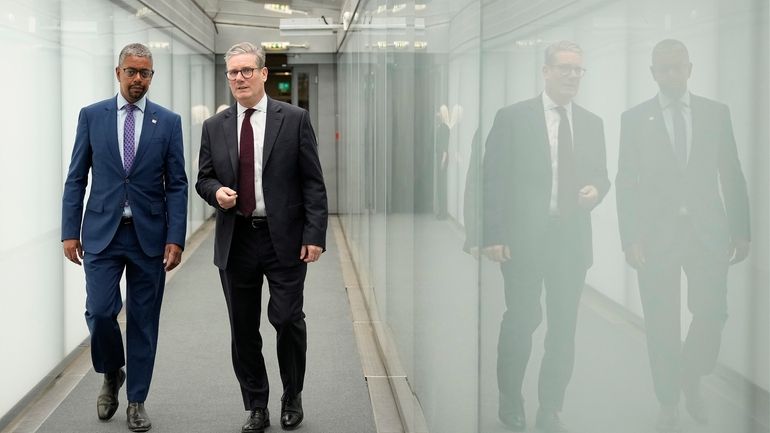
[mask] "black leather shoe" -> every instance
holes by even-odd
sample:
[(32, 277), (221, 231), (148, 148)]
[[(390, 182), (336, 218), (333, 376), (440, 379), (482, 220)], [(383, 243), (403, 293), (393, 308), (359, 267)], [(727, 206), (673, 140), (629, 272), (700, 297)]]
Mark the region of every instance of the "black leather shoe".
[(127, 409), (127, 422), (129, 430), (133, 432), (145, 432), (151, 429), (151, 422), (145, 410), (143, 402), (129, 402)]
[(119, 404), (118, 399), (118, 391), (125, 381), (126, 376), (125, 372), (122, 368), (114, 372), (104, 374), (104, 381), (97, 399), (97, 410), (98, 418), (103, 421), (111, 419), (117, 410)]
[(538, 412), (535, 425), (538, 430), (547, 433), (567, 433), (568, 431), (566, 427), (562, 423), (556, 411), (537, 410)]
[(498, 416), (503, 425), (509, 430), (517, 432), (521, 432), (526, 430), (526, 419), (523, 404), (523, 399), (521, 398), (514, 400), (507, 398), (501, 394), (499, 401), (499, 407)]
[(266, 427), (270, 426), (269, 416), (269, 412), (267, 408), (256, 408), (251, 411), (245, 423), (242, 428), (242, 433), (263, 433)]
[(303, 420), (304, 416), (302, 407), (301, 392), (294, 397), (285, 397), (282, 401), (281, 416), (280, 423), (282, 428), (286, 430), (292, 430), (297, 428)]

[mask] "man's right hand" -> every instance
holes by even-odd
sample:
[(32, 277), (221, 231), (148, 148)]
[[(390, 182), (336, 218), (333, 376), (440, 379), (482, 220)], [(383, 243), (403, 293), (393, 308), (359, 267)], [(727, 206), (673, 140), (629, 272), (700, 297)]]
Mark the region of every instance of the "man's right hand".
[(511, 253), (509, 247), (504, 245), (494, 245), (483, 248), (484, 255), (489, 259), (495, 262), (505, 262), (511, 258)]
[(228, 209), (232, 208), (236, 205), (237, 193), (233, 190), (227, 187), (223, 186), (217, 190), (216, 194), (216, 198), (218, 203), (220, 207), (224, 209)]
[(82, 265), (81, 260), (83, 257), (83, 253), (82, 246), (80, 240), (76, 239), (68, 239), (63, 241), (63, 246), (64, 256), (69, 260), (78, 265)]
[(627, 263), (636, 269), (640, 269), (645, 265), (646, 261), (645, 255), (642, 246), (638, 244), (632, 244), (626, 248), (625, 253)]

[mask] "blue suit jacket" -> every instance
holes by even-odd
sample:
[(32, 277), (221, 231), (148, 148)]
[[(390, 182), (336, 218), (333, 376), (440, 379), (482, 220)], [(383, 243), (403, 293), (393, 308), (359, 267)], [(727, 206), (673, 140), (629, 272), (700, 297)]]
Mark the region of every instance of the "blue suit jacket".
[[(185, 169), (181, 123), (181, 116), (147, 100), (141, 135), (133, 165), (129, 173), (125, 172), (119, 150), (117, 123), (117, 101), (114, 97), (83, 108), (80, 112), (72, 157), (63, 195), (62, 224), (62, 239), (82, 239), (84, 252), (97, 255), (108, 246), (116, 232), (121, 219), (125, 198), (130, 203), (136, 232), (143, 252), (149, 256), (163, 255), (166, 243), (173, 243), (183, 247), (185, 240), (188, 184)], [(89, 200), (83, 213), (83, 200), (90, 170), (92, 181)]]

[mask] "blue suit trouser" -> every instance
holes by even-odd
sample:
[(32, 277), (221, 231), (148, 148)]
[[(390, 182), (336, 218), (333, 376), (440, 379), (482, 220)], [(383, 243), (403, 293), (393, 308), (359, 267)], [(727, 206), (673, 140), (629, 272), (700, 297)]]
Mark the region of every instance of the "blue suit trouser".
[[(93, 365), (96, 372), (105, 373), (116, 371), (125, 365), (127, 369), (127, 399), (133, 402), (144, 402), (147, 396), (154, 366), (158, 335), (159, 318), (165, 283), (165, 273), (163, 269), (163, 256), (152, 257), (145, 255), (140, 245), (133, 225), (120, 225), (111, 243), (99, 254), (84, 253), (84, 261), (87, 293), (85, 318), (91, 335), (91, 352)], [(125, 269), (126, 279), (126, 353), (124, 357), (123, 340), (117, 317), (123, 305), (120, 289), (120, 281)]]

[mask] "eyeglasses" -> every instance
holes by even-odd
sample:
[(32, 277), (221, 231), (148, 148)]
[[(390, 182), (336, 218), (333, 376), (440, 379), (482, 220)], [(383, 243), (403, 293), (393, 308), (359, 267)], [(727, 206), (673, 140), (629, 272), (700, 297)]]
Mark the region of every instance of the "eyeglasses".
[(682, 73), (686, 73), (691, 65), (690, 63), (683, 63), (679, 64), (661, 64), (653, 65), (652, 67), (655, 72), (659, 74)]
[(245, 68), (230, 70), (226, 71), (226, 75), (228, 79), (232, 81), (236, 79), (239, 73), (241, 74), (244, 79), (248, 79), (252, 77), (254, 73), (254, 71), (258, 69), (263, 69), (261, 68), (244, 67)]
[(141, 78), (146, 79), (151, 78), (154, 74), (154, 70), (147, 69), (143, 69), (139, 70), (132, 68), (122, 68), (123, 72), (125, 73), (127, 77), (132, 78), (138, 73), (140, 74)]
[(581, 77), (585, 74), (586, 70), (584, 68), (567, 64), (557, 64), (555, 65), (549, 65), (549, 67), (556, 69), (562, 77), (567, 77), (573, 74), (577, 77)]

